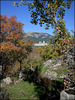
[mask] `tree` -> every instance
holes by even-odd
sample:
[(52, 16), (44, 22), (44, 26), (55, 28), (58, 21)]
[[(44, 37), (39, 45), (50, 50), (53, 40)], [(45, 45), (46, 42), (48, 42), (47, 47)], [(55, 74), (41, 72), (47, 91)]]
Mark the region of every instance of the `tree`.
[(58, 46), (58, 51), (60, 55), (64, 53), (67, 49), (68, 48), (66, 48), (69, 43), (69, 39), (71, 38), (70, 32), (68, 32), (68, 30), (66, 28), (66, 24), (64, 20), (60, 21), (61, 20), (58, 20), (59, 28), (58, 26), (59, 30), (58, 32), (56, 29), (55, 29), (53, 33), (54, 33), (54, 35), (52, 41), (55, 45), (56, 43), (57, 48)]
[(71, 38), (69, 41), (69, 43), (67, 47), (67, 51), (68, 52), (64, 53), (64, 60), (66, 64), (67, 64), (69, 68), (73, 69), (75, 72), (75, 62), (74, 64), (75, 60), (75, 56), (74, 58), (75, 50), (74, 51), (75, 47), (75, 43), (74, 45), (75, 39), (75, 38)]
[(57, 19), (58, 19), (62, 20), (65, 15), (65, 8), (68, 8), (69, 9), (71, 5), (71, 2), (74, 0), (34, 0), (34, 2), (32, 3), (26, 3), (25, 0), (21, 0), (21, 2), (19, 3), (14, 2), (13, 7), (15, 5), (19, 6), (20, 5), (28, 5), (28, 8), (30, 12), (31, 16), (31, 18), (32, 18), (30, 22), (33, 24), (33, 22), (36, 26), (37, 25), (39, 21), (40, 26), (42, 26), (42, 24), (46, 23), (45, 28), (45, 29), (49, 29), (51, 23), (51, 26), (55, 26), (55, 27), (58, 31), (58, 26)]
[(17, 59), (20, 63), (20, 70), (21, 72), (21, 68), (22, 60), (27, 57), (27, 56), (32, 50), (32, 45), (33, 43), (29, 38), (26, 42), (24, 38), (24, 37), (26, 34), (25, 35), (22, 28), (24, 24), (19, 21), (20, 22), (17, 22), (17, 18), (14, 14), (12, 17), (8, 18), (7, 17), (6, 15), (2, 16), (3, 15), (0, 15), (1, 19), (0, 20), (1, 25), (0, 40), (1, 40), (0, 43), (0, 47), (1, 47), (0, 51), (1, 57), (0, 55), (1, 64), (4, 69), (6, 69), (7, 66), (10, 65), (14, 66), (14, 63)]
[[(65, 15), (65, 8), (68, 8), (69, 9), (71, 5), (71, 2), (74, 0), (41, 0), (43, 1), (38, 0), (34, 0), (34, 2), (32, 3), (26, 3), (25, 0), (21, 0), (21, 3), (16, 3), (14, 2), (13, 6), (15, 5), (19, 6), (20, 5), (28, 5), (28, 9), (29, 9), (31, 15), (31, 19), (32, 18), (30, 22), (33, 24), (37, 25), (39, 21), (40, 26), (42, 26), (42, 24), (46, 24), (45, 27), (45, 29), (49, 29), (50, 25), (51, 23), (51, 25), (55, 30), (58, 34), (57, 35), (57, 36), (56, 36), (57, 40), (54, 41), (56, 42), (59, 38), (61, 42), (63, 41), (67, 41), (68, 34), (69, 35), (70, 35), (68, 31), (67, 33), (67, 30), (65, 26), (64, 27), (65, 23), (63, 19)], [(61, 46), (59, 46), (59, 49), (61, 49), (61, 52), (63, 47), (62, 44), (64, 43), (61, 43)], [(57, 37), (58, 35), (58, 37), (58, 38), (57, 39)], [(62, 37), (63, 35), (63, 39)], [(65, 37), (66, 35), (66, 39)]]
[[(34, 2), (32, 3), (26, 3), (25, 0), (21, 0), (21, 3), (16, 3), (14, 2), (13, 6), (15, 5), (19, 6), (20, 5), (28, 5), (28, 8), (30, 12), (31, 16), (31, 18), (32, 18), (30, 22), (33, 24), (37, 25), (39, 23), (41, 27), (43, 25), (41, 24), (46, 24), (45, 27), (45, 29), (49, 29), (50, 25), (54, 28), (56, 32), (58, 32), (57, 36), (61, 38), (58, 38), (62, 41), (61, 42), (65, 40), (66, 42), (65, 36), (67, 37), (69, 37), (65, 35), (70, 35), (69, 32), (67, 32), (65, 25), (64, 27), (65, 23), (63, 19), (65, 15), (65, 8), (69, 9), (71, 5), (71, 2), (74, 0), (41, 0), (43, 1), (38, 0), (34, 0)], [(62, 49), (63, 48), (62, 44), (64, 43), (61, 43), (61, 48), (60, 46), (58, 47)], [(63, 39), (62, 37), (63, 35)]]
[(43, 60), (53, 59), (57, 57), (58, 57), (59, 53), (57, 51), (57, 47), (56, 49), (56, 53), (55, 51), (55, 47), (52, 43), (52, 45), (48, 45), (43, 48), (42, 49), (40, 52), (40, 54), (43, 58)]
[[(32, 49), (34, 50), (26, 57), (28, 58), (23, 60), (25, 61), (22, 61), (26, 63), (22, 65), (25, 66), (26, 64), (27, 68), (33, 70), (38, 66), (40, 65), (40, 62), (42, 62), (42, 59), (39, 53), (37, 52), (40, 52), (36, 49)], [(40, 48), (39, 49), (40, 51)], [(26, 67), (25, 67), (25, 68), (26, 68)]]

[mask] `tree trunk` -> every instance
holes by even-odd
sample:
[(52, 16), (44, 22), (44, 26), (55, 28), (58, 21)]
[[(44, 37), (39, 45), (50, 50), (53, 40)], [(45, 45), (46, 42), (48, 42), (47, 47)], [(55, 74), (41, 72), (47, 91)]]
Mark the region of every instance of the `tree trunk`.
[(18, 61), (20, 62), (20, 67), (19, 78), (20, 80), (22, 77), (22, 65), (21, 67), (22, 61)]
[(32, 68), (32, 61), (30, 61), (31, 65), (31, 70)]

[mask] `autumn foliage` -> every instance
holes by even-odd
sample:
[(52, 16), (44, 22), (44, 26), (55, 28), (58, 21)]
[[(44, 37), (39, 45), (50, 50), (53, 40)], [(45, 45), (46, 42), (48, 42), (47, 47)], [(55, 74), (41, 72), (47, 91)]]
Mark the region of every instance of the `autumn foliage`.
[(33, 41), (31, 39), (25, 40), (24, 37), (26, 35), (23, 30), (23, 28), (24, 24), (19, 21), (18, 23), (17, 18), (14, 14), (12, 17), (8, 18), (7, 17), (6, 15), (2, 16), (1, 14), (0, 17), (1, 28), (0, 33), (0, 52), (1, 56), (0, 57), (2, 67), (3, 65), (4, 67), (9, 65), (9, 64), (13, 65), (16, 60), (17, 60), (21, 63), (24, 58), (26, 58), (26, 57), (32, 50)]
[(22, 39), (21, 39), (23, 35), (22, 32), (23, 34), (22, 30), (23, 32), (22, 28), (24, 24), (20, 22), (17, 22), (17, 19), (15, 15), (11, 16), (13, 17), (7, 18), (7, 16), (5, 15), (3, 16), (1, 15), (0, 14), (1, 20), (0, 19), (1, 25), (1, 31), (0, 38), (1, 42), (0, 46), (1, 46), (0, 52), (11, 51), (13, 50), (14, 52), (16, 50), (17, 51), (21, 50), (22, 43), (24, 45), (25, 42), (24, 41), (26, 40)]

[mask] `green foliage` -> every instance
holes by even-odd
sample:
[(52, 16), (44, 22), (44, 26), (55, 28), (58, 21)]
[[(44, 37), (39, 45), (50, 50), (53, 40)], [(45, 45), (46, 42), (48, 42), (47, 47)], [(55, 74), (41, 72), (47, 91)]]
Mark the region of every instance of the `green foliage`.
[[(44, 48), (40, 51), (40, 55), (43, 57), (43, 60), (53, 59), (59, 56), (59, 53), (57, 52), (57, 48), (55, 48), (55, 46), (54, 45), (47, 45), (47, 46), (45, 46), (45, 48)], [(55, 50), (56, 49), (56, 50)]]
[(66, 24), (64, 20), (60, 21), (62, 20), (59, 20), (57, 21), (58, 25), (59, 26), (55, 27), (55, 29), (53, 33), (54, 33), (54, 37), (53, 35), (51, 42), (50, 40), (50, 43), (56, 44), (57, 51), (61, 56), (64, 52), (65, 50), (67, 53), (67, 47), (69, 43), (69, 40), (71, 37), (70, 31), (69, 33), (68, 30), (66, 28)]
[(71, 38), (71, 35), (69, 31), (68, 33), (68, 30), (66, 28), (66, 24), (64, 20), (60, 21), (59, 19), (57, 22), (58, 23), (58, 27), (56, 28), (55, 29), (53, 32), (54, 35), (52, 41), (56, 43), (60, 43), (59, 39), (61, 38), (65, 39), (63, 38)]
[(31, 21), (30, 21), (33, 25), (33, 22), (36, 26), (39, 22), (40, 27), (41, 25), (42, 27), (42, 24), (46, 23), (45, 28), (45, 29), (49, 29), (50, 25), (49, 25), (50, 23), (53, 27), (54, 26), (57, 24), (56, 18), (58, 18), (63, 19), (63, 18), (65, 15), (65, 8), (69, 9), (72, 1), (74, 0), (66, 0), (68, 1), (64, 0), (48, 0), (50, 1), (42, 0), (43, 1), (38, 0), (34, 0), (33, 3), (27, 3), (23, 0), (23, 1), (20, 2), (22, 3), (15, 3), (12, 5), (18, 5), (16, 6), (23, 5), (28, 5), (28, 8), (30, 12), (31, 16)]
[(23, 72), (24, 76), (23, 78), (24, 80), (28, 80), (30, 83), (33, 82), (37, 82), (40, 77), (42, 71), (43, 65), (42, 61), (38, 67), (37, 65), (34, 71), (32, 70), (31, 69), (26, 71), (26, 68)]
[(63, 78), (56, 78), (56, 81), (62, 82), (63, 84)]
[(42, 62), (42, 59), (38, 53), (34, 53), (36, 52), (34, 51), (32, 52), (28, 55), (26, 59), (23, 60), (22, 65), (23, 70), (25, 68), (29, 69), (29, 68), (33, 69), (32, 68), (34, 69), (38, 66), (40, 66), (40, 63), (38, 62)]
[(56, 70), (58, 76), (60, 76), (62, 74), (67, 74), (65, 73), (69, 70), (66, 68), (62, 69), (61, 71), (60, 68), (57, 72)]
[(59, 54), (58, 52), (53, 52), (52, 56), (51, 54), (52, 59), (56, 58), (60, 55)]

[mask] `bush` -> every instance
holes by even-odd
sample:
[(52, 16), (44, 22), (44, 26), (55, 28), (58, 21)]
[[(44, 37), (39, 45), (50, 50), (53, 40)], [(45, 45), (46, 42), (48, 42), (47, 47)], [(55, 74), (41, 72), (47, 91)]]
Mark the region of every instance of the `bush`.
[(42, 56), (43, 60), (46, 60), (44, 61), (51, 59), (53, 59), (59, 56), (59, 54), (57, 50), (57, 47), (55, 52), (55, 49), (54, 44), (52, 47), (48, 45), (46, 46), (40, 51), (40, 55)]

